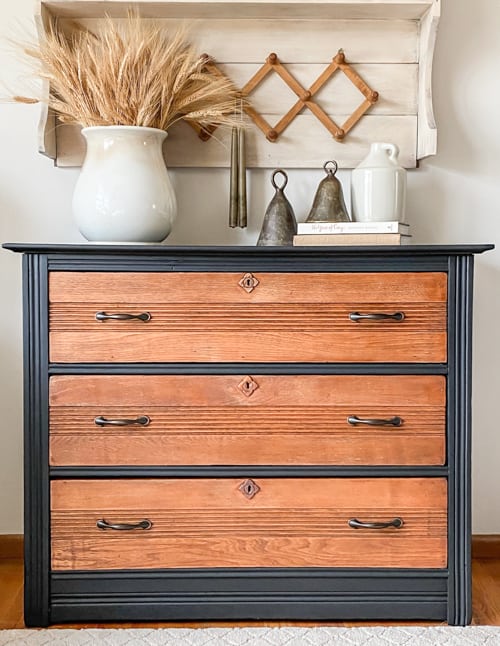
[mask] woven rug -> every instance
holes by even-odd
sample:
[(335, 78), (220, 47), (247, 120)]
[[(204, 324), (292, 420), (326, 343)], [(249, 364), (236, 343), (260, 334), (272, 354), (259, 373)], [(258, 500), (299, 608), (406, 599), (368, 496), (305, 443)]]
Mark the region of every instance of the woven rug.
[(142, 646), (349, 646), (500, 646), (500, 627), (481, 626), (467, 627), (438, 627), (367, 627), (345, 628), (328, 627), (306, 628), (291, 627), (275, 628), (211, 628), (189, 629), (82, 629), (0, 630), (0, 646)]

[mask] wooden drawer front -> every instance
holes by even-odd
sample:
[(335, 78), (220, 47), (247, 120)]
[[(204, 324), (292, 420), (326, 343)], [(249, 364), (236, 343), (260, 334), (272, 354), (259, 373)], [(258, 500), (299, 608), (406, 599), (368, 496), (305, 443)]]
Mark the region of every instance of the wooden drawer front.
[[(102, 376), (55, 376), (50, 379), (50, 460), (52, 465), (190, 465), (258, 464), (295, 465), (340, 464), (394, 465), (443, 464), (445, 460), (445, 376), (387, 376), (317, 375), (285, 376), (251, 375), (201, 376)], [(400, 426), (348, 422), (348, 418), (354, 416), (361, 420), (401, 420)], [(136, 424), (124, 426), (106, 425), (109, 420), (139, 420)]]
[[(258, 273), (251, 276), (257, 282), (250, 292), (240, 285), (244, 273), (117, 273), (51, 272), (49, 279), (50, 321), (50, 359), (54, 362), (201, 362), (224, 361), (261, 362), (446, 362), (446, 273), (345, 273), (334, 274)], [(404, 312), (404, 320), (349, 320), (350, 313), (374, 314)], [(151, 320), (96, 320), (97, 312), (134, 314), (149, 313)]]
[[(372, 567), (442, 568), (447, 566), (446, 479), (325, 479), (280, 479), (256, 478), (250, 483), (244, 479), (182, 479), (52, 481), (52, 568), (56, 570), (81, 569), (244, 567)], [(403, 527), (379, 529), (351, 528), (348, 523), (352, 518), (362, 522), (388, 522), (398, 518), (403, 520)], [(96, 522), (131, 524), (150, 520), (152, 528), (126, 531), (97, 528)], [(241, 489), (250, 487), (257, 491), (250, 499)]]

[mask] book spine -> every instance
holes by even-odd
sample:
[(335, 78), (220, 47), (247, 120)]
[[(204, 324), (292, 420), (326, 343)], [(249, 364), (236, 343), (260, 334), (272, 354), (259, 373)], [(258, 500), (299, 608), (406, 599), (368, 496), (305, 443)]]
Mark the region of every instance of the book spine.
[(319, 246), (372, 245), (396, 245), (409, 244), (412, 236), (396, 233), (388, 234), (350, 234), (338, 235), (334, 234), (318, 235), (295, 235), (293, 242), (294, 246)]
[(367, 233), (408, 233), (409, 229), (409, 224), (395, 222), (365, 222), (313, 223), (298, 223), (298, 227), (297, 234), (302, 235), (329, 234), (345, 234), (354, 233), (358, 234)]

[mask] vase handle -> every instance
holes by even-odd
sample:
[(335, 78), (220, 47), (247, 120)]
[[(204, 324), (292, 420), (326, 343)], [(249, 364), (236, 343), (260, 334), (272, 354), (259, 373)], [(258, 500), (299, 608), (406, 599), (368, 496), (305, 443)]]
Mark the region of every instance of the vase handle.
[(394, 144), (390, 143), (385, 143), (381, 144), (381, 146), (388, 154), (389, 159), (397, 164), (399, 152), (399, 148)]

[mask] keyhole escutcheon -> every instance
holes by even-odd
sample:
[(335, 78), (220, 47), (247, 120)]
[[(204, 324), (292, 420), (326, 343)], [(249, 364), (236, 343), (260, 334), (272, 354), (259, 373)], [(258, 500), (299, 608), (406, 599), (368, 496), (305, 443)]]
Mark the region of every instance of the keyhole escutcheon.
[(245, 273), (238, 283), (240, 287), (242, 287), (247, 293), (251, 293), (259, 284), (259, 280), (251, 273)]
[(260, 491), (260, 487), (258, 486), (256, 482), (251, 479), (247, 479), (241, 483), (238, 488), (243, 494), (247, 499), (251, 499)]
[(246, 376), (238, 385), (239, 389), (245, 396), (250, 397), (259, 387), (258, 383), (250, 376)]

